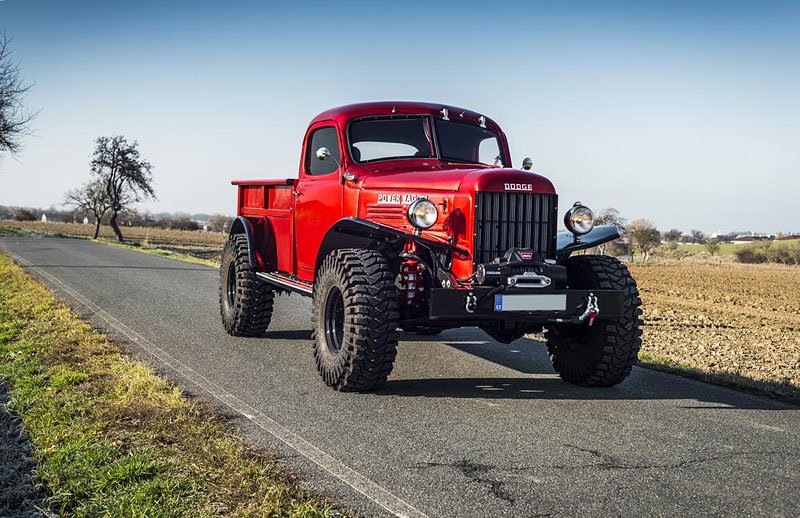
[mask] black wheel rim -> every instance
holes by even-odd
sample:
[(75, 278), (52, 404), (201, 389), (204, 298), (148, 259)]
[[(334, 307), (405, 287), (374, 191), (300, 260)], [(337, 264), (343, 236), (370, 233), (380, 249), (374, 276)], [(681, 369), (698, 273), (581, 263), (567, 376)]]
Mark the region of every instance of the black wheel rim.
[(231, 263), (228, 269), (227, 276), (226, 289), (228, 306), (232, 309), (235, 305), (236, 297), (236, 273), (235, 264)]
[(337, 354), (341, 348), (344, 332), (344, 303), (341, 291), (336, 287), (332, 287), (328, 293), (326, 300), (324, 319), (325, 341), (330, 353)]

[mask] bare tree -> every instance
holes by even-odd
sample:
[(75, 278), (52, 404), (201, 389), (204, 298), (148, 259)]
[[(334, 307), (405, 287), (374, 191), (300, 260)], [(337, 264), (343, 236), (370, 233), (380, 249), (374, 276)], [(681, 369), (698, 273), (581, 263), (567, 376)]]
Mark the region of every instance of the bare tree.
[(625, 231), (626, 220), (616, 208), (608, 208), (600, 211), (595, 218), (595, 225), (613, 225), (617, 227), (622, 231)]
[(0, 155), (6, 152), (15, 153), (20, 150), (22, 137), (27, 134), (30, 123), (35, 115), (24, 110), (22, 99), (25, 93), (30, 90), (31, 85), (23, 81), (18, 63), (11, 60), (11, 51), (9, 47), (9, 41), (4, 32), (0, 36)]
[(107, 193), (105, 184), (99, 179), (95, 179), (86, 183), (79, 188), (68, 191), (65, 195), (65, 205), (86, 212), (93, 214), (95, 218), (95, 228), (93, 236), (94, 240), (98, 237), (102, 218), (112, 206)]
[(660, 244), (660, 233), (650, 221), (642, 218), (634, 221), (628, 226), (627, 232), (631, 242), (632, 249), (641, 253), (643, 258), (641, 262), (646, 262), (649, 252), (654, 248)]
[(111, 137), (99, 137), (96, 141), (96, 146), (91, 164), (91, 172), (103, 183), (110, 206), (110, 223), (118, 240), (123, 243), (124, 239), (117, 222), (119, 213), (129, 208), (135, 203), (151, 198), (156, 198), (152, 185), (152, 165), (140, 156), (137, 142), (129, 143), (124, 136), (119, 135)]
[[(617, 227), (622, 235), (625, 233), (627, 221), (616, 208), (608, 208), (600, 211), (595, 218), (594, 222), (596, 226), (607, 225), (612, 225)], [(601, 255), (605, 255), (606, 250), (610, 243), (609, 242), (598, 245), (597, 249)]]

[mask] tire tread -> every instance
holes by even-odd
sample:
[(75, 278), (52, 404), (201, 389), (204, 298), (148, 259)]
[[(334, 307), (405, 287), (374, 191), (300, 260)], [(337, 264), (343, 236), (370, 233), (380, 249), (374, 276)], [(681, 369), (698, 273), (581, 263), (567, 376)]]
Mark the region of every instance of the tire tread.
[[(331, 252), (325, 259), (318, 274), (314, 289), (313, 320), (313, 342), (314, 356), (318, 371), (327, 385), (339, 391), (370, 391), (383, 385), (392, 370), (397, 350), (397, 339), (396, 330), (399, 317), (397, 297), (393, 274), (386, 259), (377, 251), (361, 249), (342, 249)], [(327, 362), (320, 348), (327, 347), (320, 339), (321, 319), (324, 302), (319, 294), (320, 280), (326, 275), (333, 275), (345, 299), (345, 329), (343, 342), (335, 363)]]

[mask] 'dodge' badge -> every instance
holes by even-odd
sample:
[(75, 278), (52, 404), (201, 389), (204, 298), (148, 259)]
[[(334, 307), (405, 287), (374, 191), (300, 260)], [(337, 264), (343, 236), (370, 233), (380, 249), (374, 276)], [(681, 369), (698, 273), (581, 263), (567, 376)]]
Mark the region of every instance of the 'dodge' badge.
[(533, 191), (533, 185), (528, 183), (505, 183), (504, 186), (505, 190), (510, 191)]

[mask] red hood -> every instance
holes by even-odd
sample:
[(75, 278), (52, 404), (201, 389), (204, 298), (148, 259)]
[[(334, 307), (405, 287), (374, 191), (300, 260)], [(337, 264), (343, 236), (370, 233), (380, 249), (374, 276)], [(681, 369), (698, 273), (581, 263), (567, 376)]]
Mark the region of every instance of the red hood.
[(386, 168), (364, 168), (362, 188), (378, 190), (429, 190), (470, 192), (481, 191), (529, 191), (541, 193), (556, 193), (553, 184), (546, 178), (537, 174), (509, 168), (504, 169), (489, 167), (431, 165), (417, 163), (409, 166)]

